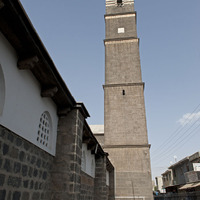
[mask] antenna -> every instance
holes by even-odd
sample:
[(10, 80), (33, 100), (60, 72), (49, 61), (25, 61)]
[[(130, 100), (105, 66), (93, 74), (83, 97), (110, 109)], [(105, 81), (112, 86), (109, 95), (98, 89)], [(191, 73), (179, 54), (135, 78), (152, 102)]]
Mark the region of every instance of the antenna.
[(177, 161), (177, 157), (178, 156), (174, 155), (174, 160), (175, 164)]

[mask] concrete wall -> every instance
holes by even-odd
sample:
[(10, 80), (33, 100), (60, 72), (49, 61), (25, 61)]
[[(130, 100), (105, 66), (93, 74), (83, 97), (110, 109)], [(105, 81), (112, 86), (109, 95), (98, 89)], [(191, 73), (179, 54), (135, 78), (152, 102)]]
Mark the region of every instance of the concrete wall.
[(162, 193), (164, 193), (163, 186), (163, 181), (162, 176), (157, 176), (159, 177), (155, 177), (157, 189), (158, 190)]
[(200, 171), (190, 171), (188, 172), (187, 172), (184, 174), (186, 183), (191, 183), (200, 181)]
[(174, 167), (173, 166), (173, 171), (174, 179), (175, 183), (173, 184), (177, 185), (181, 184), (185, 184), (186, 182), (184, 174), (189, 171), (189, 160), (184, 161), (186, 162), (181, 163), (181, 164)]
[(163, 183), (164, 188), (169, 186), (174, 185), (174, 180), (173, 171), (171, 170), (167, 170), (163, 175), (162, 173)]
[[(0, 87), (0, 89), (3, 95), (0, 98), (4, 100), (0, 104), (0, 124), (1, 124), (20, 136), (53, 155), (55, 155), (56, 142), (57, 132), (57, 123), (58, 119), (56, 106), (50, 98), (42, 98), (40, 94), (41, 90), (40, 85), (30, 71), (19, 70), (17, 67), (17, 60), (18, 58), (16, 53), (12, 47), (0, 32), (0, 79), (4, 76), (5, 84), (2, 78), (0, 83), (4, 83)], [(41, 115), (46, 112), (49, 116), (49, 129), (48, 144), (46, 147), (46, 141), (44, 145), (42, 140), (40, 143), (41, 138), (41, 134), (39, 140), (37, 140), (41, 117)]]

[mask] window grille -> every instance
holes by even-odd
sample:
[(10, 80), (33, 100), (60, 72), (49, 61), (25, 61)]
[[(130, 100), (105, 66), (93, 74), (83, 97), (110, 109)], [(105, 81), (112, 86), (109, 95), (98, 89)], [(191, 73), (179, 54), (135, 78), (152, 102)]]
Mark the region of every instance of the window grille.
[(43, 112), (40, 118), (39, 127), (38, 125), (37, 141), (40, 145), (48, 147), (50, 142), (51, 136), (51, 120), (50, 116), (48, 112), (44, 112), (44, 114)]

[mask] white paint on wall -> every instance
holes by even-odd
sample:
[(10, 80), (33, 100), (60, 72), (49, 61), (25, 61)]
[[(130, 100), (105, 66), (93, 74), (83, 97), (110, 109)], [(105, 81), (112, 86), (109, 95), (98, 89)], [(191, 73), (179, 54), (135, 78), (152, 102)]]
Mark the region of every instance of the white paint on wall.
[[(38, 82), (33, 75), (29, 70), (19, 70), (17, 67), (17, 62), (18, 58), (16, 53), (13, 48), (0, 32), (0, 62), (4, 76), (5, 82), (5, 98), (4, 109), (2, 115), (0, 115), (0, 124), (4, 126), (25, 139), (37, 146), (43, 149), (54, 156), (55, 154), (56, 147), (57, 129), (58, 118), (57, 113), (57, 108), (52, 99), (48, 98), (42, 98), (40, 94), (41, 92), (41, 88)], [(50, 141), (48, 147), (43, 146), (38, 144), (37, 140), (38, 128), (40, 120), (41, 114), (47, 111), (51, 117), (52, 123), (52, 136)]]
[(109, 172), (110, 171), (106, 170), (106, 185), (109, 186)]
[(5, 81), (3, 71), (1, 66), (1, 62), (0, 64), (0, 117), (2, 115), (5, 101)]
[(82, 154), (81, 169), (83, 171), (94, 178), (95, 176), (95, 166), (96, 168), (95, 162), (95, 158), (94, 154), (91, 154), (91, 151), (87, 149), (87, 144), (83, 143), (82, 146)]

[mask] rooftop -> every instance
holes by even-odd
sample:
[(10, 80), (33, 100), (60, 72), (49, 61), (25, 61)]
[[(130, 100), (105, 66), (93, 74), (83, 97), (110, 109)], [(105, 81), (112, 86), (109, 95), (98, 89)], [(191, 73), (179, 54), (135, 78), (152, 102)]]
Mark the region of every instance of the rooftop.
[(91, 131), (92, 129), (93, 134), (104, 134), (104, 125), (90, 125)]

